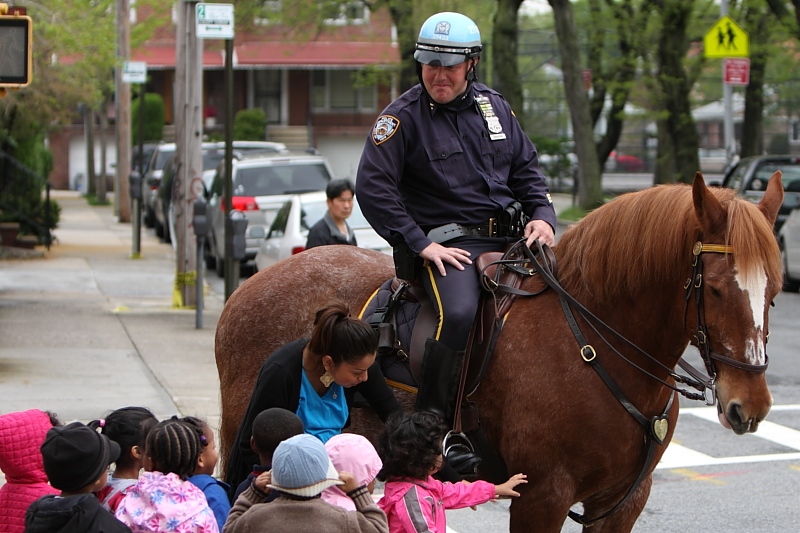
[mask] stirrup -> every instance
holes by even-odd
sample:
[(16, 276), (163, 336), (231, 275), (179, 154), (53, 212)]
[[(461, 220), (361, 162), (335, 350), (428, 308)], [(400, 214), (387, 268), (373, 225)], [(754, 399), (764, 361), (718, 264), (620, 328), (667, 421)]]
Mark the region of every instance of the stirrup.
[(451, 430), (446, 435), (443, 441), (443, 455), (451, 466), (460, 474), (464, 476), (473, 476), (477, 475), (477, 468), (483, 459), (476, 453), (472, 444), (468, 438), (462, 433)]

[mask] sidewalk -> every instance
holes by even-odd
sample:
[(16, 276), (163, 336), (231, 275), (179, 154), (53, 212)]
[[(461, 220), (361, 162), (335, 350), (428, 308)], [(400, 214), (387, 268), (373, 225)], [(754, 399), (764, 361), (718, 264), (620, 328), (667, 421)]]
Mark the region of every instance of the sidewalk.
[(128, 223), (117, 223), (111, 206), (89, 206), (84, 198), (73, 192), (53, 191), (52, 196), (62, 206), (61, 218), (52, 247), (39, 258), (20, 260), (0, 260), (0, 413), (36, 408), (56, 412), (63, 421), (100, 419), (113, 409), (129, 405), (147, 406), (160, 419), (176, 414), (200, 416), (213, 427), (219, 426), (219, 385), (214, 356), (214, 334), (224, 300), (212, 291), (206, 293), (202, 329), (195, 329), (195, 311), (171, 308), (176, 256), (169, 245), (161, 243), (143, 227), (141, 237), (141, 259), (131, 260), (132, 226)]

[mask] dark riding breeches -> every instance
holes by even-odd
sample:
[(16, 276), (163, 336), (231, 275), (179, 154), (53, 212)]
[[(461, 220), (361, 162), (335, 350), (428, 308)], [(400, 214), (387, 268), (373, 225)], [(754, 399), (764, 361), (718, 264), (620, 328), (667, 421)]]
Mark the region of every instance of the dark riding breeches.
[(439, 323), (433, 338), (453, 350), (459, 351), (465, 349), (469, 333), (476, 313), (481, 291), (479, 277), (474, 262), (481, 253), (492, 251), (503, 251), (508, 244), (516, 240), (511, 238), (467, 237), (460, 237), (442, 244), (447, 247), (464, 249), (470, 252), (471, 265), (464, 264), (464, 270), (459, 270), (449, 264), (445, 264), (446, 276), (442, 276), (434, 265), (428, 265), (421, 274), (422, 282), (438, 314)]

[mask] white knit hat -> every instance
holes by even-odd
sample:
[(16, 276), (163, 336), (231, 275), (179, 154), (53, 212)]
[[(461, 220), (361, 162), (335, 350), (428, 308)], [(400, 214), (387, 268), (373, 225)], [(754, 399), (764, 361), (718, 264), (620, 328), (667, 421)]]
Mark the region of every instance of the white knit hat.
[(302, 434), (290, 438), (280, 443), (273, 454), (272, 469), (272, 483), (267, 486), (275, 490), (302, 497), (315, 497), (328, 487), (343, 484), (321, 441), (312, 435)]

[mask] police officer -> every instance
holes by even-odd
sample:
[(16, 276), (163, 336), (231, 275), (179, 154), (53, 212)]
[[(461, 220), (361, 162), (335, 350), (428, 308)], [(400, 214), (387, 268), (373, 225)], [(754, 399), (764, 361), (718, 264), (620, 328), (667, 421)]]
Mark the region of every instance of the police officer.
[[(467, 338), (476, 312), (480, 293), (479, 279), (471, 260), (486, 251), (499, 251), (524, 235), (529, 246), (536, 239), (553, 246), (556, 218), (544, 176), (539, 168), (537, 152), (501, 94), (477, 82), (477, 66), (482, 48), (479, 29), (471, 19), (459, 13), (445, 12), (431, 16), (421, 27), (414, 56), (420, 82), (389, 105), (377, 119), (368, 138), (358, 168), (356, 190), (363, 213), (376, 231), (394, 246), (398, 277), (420, 279), (437, 310), (440, 321), (435, 336), (426, 343), (416, 408), (432, 411), (451, 421)], [(501, 216), (507, 209), (512, 212), (517, 205), (516, 226)]]

